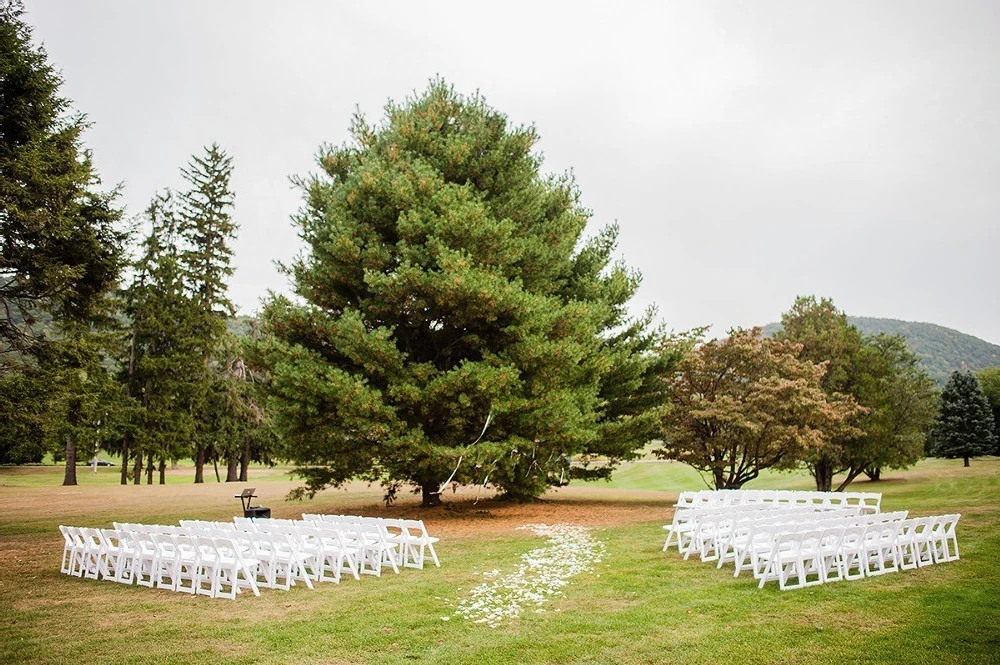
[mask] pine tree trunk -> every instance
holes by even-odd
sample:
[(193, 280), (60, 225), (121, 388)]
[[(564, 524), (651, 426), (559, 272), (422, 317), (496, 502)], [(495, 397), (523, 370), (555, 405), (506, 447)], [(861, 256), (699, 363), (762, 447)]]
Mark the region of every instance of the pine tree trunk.
[(147, 475), (146, 485), (153, 485), (154, 464), (153, 455), (151, 454), (147, 456), (146, 477)]
[(203, 474), (205, 462), (205, 446), (198, 444), (195, 463), (196, 463), (194, 484), (199, 484), (204, 482)]
[(159, 482), (160, 486), (165, 484), (165, 479), (166, 463), (165, 459), (161, 457), (159, 461)]
[(970, 459), (967, 455), (965, 458), (964, 456), (964, 467), (969, 467), (970, 465)]
[(65, 472), (63, 486), (73, 486), (77, 485), (76, 464), (76, 442), (73, 433), (66, 433), (65, 456)]
[(239, 479), (240, 482), (248, 482), (248, 469), (250, 461), (250, 443), (248, 439), (244, 444), (242, 451), (240, 460)]
[(438, 490), (439, 488), (437, 483), (432, 481), (433, 482), (426, 482), (421, 485), (422, 495), (422, 507), (433, 507), (443, 505)]
[(239, 480), (239, 459), (236, 454), (231, 453), (227, 459), (227, 475), (226, 482), (235, 482)]
[(129, 470), (128, 465), (130, 452), (129, 447), (130, 436), (127, 432), (123, 435), (122, 444), (122, 458), (120, 480), (120, 485), (128, 485), (128, 480)]
[(143, 456), (141, 450), (138, 450), (135, 455), (135, 460), (133, 470), (133, 485), (141, 485), (141, 476), (143, 465)]
[(215, 475), (218, 484), (219, 483), (221, 482), (220, 474), (219, 473), (218, 462), (217, 458), (213, 458), (213, 463)]

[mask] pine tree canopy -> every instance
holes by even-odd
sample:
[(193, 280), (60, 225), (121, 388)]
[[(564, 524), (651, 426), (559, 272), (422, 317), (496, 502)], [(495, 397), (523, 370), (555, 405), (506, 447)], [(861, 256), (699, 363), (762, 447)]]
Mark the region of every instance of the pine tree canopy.
[(427, 91), (401, 104), (389, 103), (383, 124), (373, 127), (356, 115), (349, 144), (320, 150), (321, 173), (297, 180), (305, 195), (305, 204), (294, 220), (309, 250), (289, 268), (299, 300), (275, 297), (263, 315), (271, 336), (260, 352), (270, 370), (273, 414), (311, 492), (356, 477), (421, 486), (425, 504), (434, 504), (445, 481), (495, 484), (511, 497), (527, 498), (569, 478), (571, 456), (587, 452), (626, 458), (654, 435), (663, 392), (653, 375), (672, 361), (658, 352), (663, 335), (649, 328), (650, 318), (629, 320), (625, 307), (639, 284), (639, 275), (611, 259), (618, 229), (610, 227), (588, 239), (583, 234), (589, 218), (572, 178), (540, 175), (541, 158), (533, 149), (539, 137), (532, 127), (515, 126), (478, 96), (463, 97), (442, 81), (433, 81)]
[(990, 454), (995, 448), (995, 434), (992, 412), (975, 376), (969, 372), (956, 372), (952, 374), (941, 395), (941, 407), (935, 434), (935, 443), (934, 454), (939, 457), (952, 458), (963, 458), (967, 467), (969, 458)]
[(68, 116), (70, 102), (57, 94), (62, 78), (48, 63), (45, 51), (31, 45), (31, 28), (23, 20), (21, 3), (5, 0), (0, 3), (0, 303), (0, 353), (25, 353), (39, 340), (31, 325), (41, 313), (81, 320), (93, 315), (103, 294), (115, 285), (123, 262), (123, 235), (115, 228), (121, 212), (113, 207), (114, 193), (106, 194), (94, 189), (99, 182), (87, 153), (81, 148), (81, 134), (86, 125), (83, 116)]

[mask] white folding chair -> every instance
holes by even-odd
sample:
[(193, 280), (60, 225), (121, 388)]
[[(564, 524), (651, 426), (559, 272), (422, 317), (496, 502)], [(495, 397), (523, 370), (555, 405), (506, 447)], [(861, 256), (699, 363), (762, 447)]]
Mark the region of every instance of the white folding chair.
[(956, 529), (961, 514), (948, 514), (940, 517), (934, 524), (930, 534), (930, 542), (935, 563), (954, 561), (959, 559), (959, 553)]
[(895, 541), (896, 553), (900, 569), (905, 570), (913, 569), (918, 567), (917, 543), (918, 531), (924, 520), (919, 518), (908, 518), (900, 522), (900, 527)]
[(821, 541), (824, 533), (822, 529), (780, 534), (770, 552), (760, 555), (765, 565), (763, 574), (760, 579), (759, 588), (763, 587), (768, 580), (778, 579), (780, 590), (788, 590), (823, 584), (823, 577)]
[(155, 584), (158, 565), (159, 550), (150, 532), (143, 528), (133, 532), (135, 550), (132, 568), (135, 579), (137, 585), (153, 588)]
[[(213, 542), (216, 550), (215, 562), (216, 572), (213, 585), (215, 589), (215, 597), (226, 597), (233, 600), (243, 588), (249, 588), (257, 596), (261, 596), (256, 581), (256, 568), (259, 562), (256, 558), (244, 555), (236, 540), (228, 538), (214, 538)], [(307, 578), (306, 583), (312, 588)]]
[(75, 574), (78, 559), (82, 557), (83, 549), (78, 541), (74, 532), (76, 528), (59, 525), (59, 529), (64, 538), (64, 548), (61, 563), (60, 572), (68, 575)]
[(103, 567), (106, 554), (101, 539), (100, 531), (97, 529), (82, 527), (77, 530), (84, 543), (83, 548), (83, 559), (84, 563), (82, 569), (83, 577), (98, 580)]
[(893, 521), (870, 524), (865, 533), (863, 565), (865, 576), (874, 576), (897, 571), (899, 562), (895, 542), (902, 521)]
[(440, 568), (440, 563), (433, 544), (440, 541), (438, 537), (429, 536), (423, 521), (419, 520), (403, 520), (402, 524), (407, 532), (406, 536), (404, 566), (422, 569), (424, 565), (425, 550), (429, 552), (436, 566)]

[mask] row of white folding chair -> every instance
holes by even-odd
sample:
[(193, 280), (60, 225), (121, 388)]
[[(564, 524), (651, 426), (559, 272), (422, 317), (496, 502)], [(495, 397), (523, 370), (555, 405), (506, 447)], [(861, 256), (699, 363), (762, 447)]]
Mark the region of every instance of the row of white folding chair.
[(859, 507), (851, 507), (817, 510), (810, 510), (799, 507), (788, 507), (784, 509), (761, 510), (734, 514), (723, 514), (703, 515), (693, 522), (690, 543), (684, 554), (685, 559), (696, 551), (700, 553), (700, 557), (703, 562), (718, 560), (723, 549), (728, 549), (730, 538), (740, 526), (745, 530), (754, 526), (784, 522), (791, 524), (809, 525), (834, 519), (857, 517), (862, 513)]
[(182, 592), (234, 599), (243, 588), (250, 588), (255, 595), (259, 595), (258, 572), (267, 562), (257, 557), (257, 552), (248, 549), (235, 533), (218, 530), (214, 533), (191, 533), (186, 528), (169, 525), (155, 525), (115, 524), (127, 555), (124, 560), (119, 581), (130, 582), (134, 579), (136, 585), (170, 589)]
[(679, 509), (701, 506), (714, 506), (741, 505), (751, 503), (771, 503), (804, 505), (815, 504), (828, 507), (847, 506), (860, 506), (867, 512), (880, 512), (881, 493), (859, 492), (831, 492), (780, 490), (704, 490), (696, 492), (682, 492), (675, 507)]
[[(208, 522), (186, 521), (185, 526), (160, 525), (120, 525), (125, 528), (134, 527), (145, 533), (160, 535), (213, 537), (233, 540), (243, 557), (254, 563), (248, 566), (248, 574), (258, 587), (262, 587), (287, 590), (299, 580), (312, 589), (312, 585), (303, 566), (305, 557), (293, 543), (283, 534), (267, 534), (251, 538), (228, 523), (218, 524)], [(138, 584), (152, 585), (143, 574), (138, 577)]]
[(892, 513), (864, 514), (856, 516), (841, 516), (819, 517), (816, 521), (806, 523), (794, 518), (779, 522), (755, 524), (735, 535), (725, 546), (725, 554), (719, 557), (721, 562), (730, 561), (729, 550), (733, 552), (731, 559), (734, 564), (734, 577), (738, 577), (743, 570), (751, 570), (758, 579), (762, 570), (762, 557), (772, 550), (776, 542), (782, 535), (799, 533), (829, 527), (865, 526), (872, 524), (901, 521), (907, 517), (907, 511), (897, 511)]
[(84, 527), (77, 527), (60, 525), (59, 529), (64, 538), (64, 548), (61, 562), (60, 573), (93, 579), (109, 578), (104, 552), (106, 551), (106, 539), (101, 530)]
[(790, 515), (812, 514), (816, 509), (810, 506), (780, 506), (757, 504), (701, 508), (691, 508), (679, 515), (675, 514), (664, 547), (668, 546), (672, 533), (677, 535), (678, 551), (683, 553), (687, 559), (692, 552), (702, 547), (702, 538), (712, 538), (712, 533), (717, 526), (742, 517), (772, 517), (777, 518)]
[(671, 524), (662, 527), (669, 532), (661, 551), (666, 551), (669, 547), (672, 540), (676, 535), (678, 551), (684, 552), (691, 544), (691, 535), (699, 521), (707, 517), (720, 516), (726, 517), (747, 514), (765, 513), (770, 512), (777, 514), (781, 512), (800, 513), (810, 513), (827, 509), (811, 505), (748, 504), (729, 506), (710, 506), (694, 507), (675, 511)]
[(371, 524), (378, 525), (389, 540), (398, 543), (400, 547), (401, 566), (423, 569), (426, 554), (430, 553), (434, 566), (441, 567), (434, 545), (441, 540), (437, 537), (430, 536), (423, 521), (410, 519), (370, 517), (349, 515), (315, 514), (303, 514), (303, 520), (318, 521), (336, 524)]
[[(767, 581), (778, 580), (781, 589), (815, 585), (838, 579), (852, 579), (873, 574), (871, 564), (877, 561), (877, 571), (888, 572), (896, 569), (898, 562), (895, 557), (894, 540), (900, 526), (900, 521), (879, 522), (869, 524), (826, 524), (792, 530), (780, 530), (775, 533), (769, 548), (756, 548), (753, 554), (754, 577), (759, 580), (759, 586), (763, 587)], [(792, 575), (799, 577), (797, 584), (790, 581)], [(857, 567), (857, 574), (853, 576), (849, 571)]]
[(392, 546), (387, 545), (378, 538), (378, 534), (369, 534), (356, 529), (345, 529), (303, 521), (236, 518), (236, 526), (252, 534), (260, 533), (279, 534), (285, 536), (292, 547), (303, 555), (303, 563), (312, 578), (318, 581), (332, 580), (339, 583), (342, 572), (350, 572), (355, 579), (360, 579), (361, 574), (380, 576), (383, 563), (389, 563), (395, 572), (399, 572)]
[(905, 570), (959, 559), (959, 553), (956, 528), (961, 514), (948, 514), (944, 515), (904, 520), (896, 542), (900, 568)]
[(767, 554), (760, 557), (761, 569), (755, 572), (762, 588), (767, 581), (777, 579), (782, 590), (798, 588), (846, 579), (857, 579), (958, 559), (958, 547), (955, 529), (960, 515), (946, 515), (941, 517), (919, 518), (870, 522), (866, 524), (832, 525), (821, 528), (781, 534)]
[[(787, 511), (768, 514), (741, 516), (732, 522), (727, 529), (716, 538), (711, 556), (702, 556), (703, 561), (717, 560), (719, 569), (726, 563), (735, 563), (737, 570), (737, 576), (753, 544), (763, 542), (764, 534), (771, 530), (784, 528), (793, 529), (814, 527), (818, 525), (834, 522), (848, 523), (859, 520), (880, 519), (876, 516), (865, 516), (859, 508), (855, 507), (805, 513)], [(703, 553), (710, 550), (703, 548)]]
[[(386, 553), (391, 555), (391, 561), (385, 561), (392, 564), (395, 571), (407, 564), (407, 549), (408, 533), (406, 528), (401, 525), (402, 520), (398, 520), (386, 518), (372, 518), (360, 516), (303, 514), (303, 520), (310, 523), (331, 526), (344, 530), (349, 533), (363, 533), (366, 540), (384, 543)], [(409, 567), (419, 567), (413, 564)]]
[(137, 525), (130, 525), (133, 529), (103, 529), (59, 527), (67, 541), (61, 571), (79, 576), (168, 589), (195, 594), (234, 597), (241, 587), (249, 587), (259, 594), (248, 575), (255, 563), (242, 558), (232, 542), (223, 539), (197, 538), (183, 534), (169, 534), (156, 529), (134, 529)]

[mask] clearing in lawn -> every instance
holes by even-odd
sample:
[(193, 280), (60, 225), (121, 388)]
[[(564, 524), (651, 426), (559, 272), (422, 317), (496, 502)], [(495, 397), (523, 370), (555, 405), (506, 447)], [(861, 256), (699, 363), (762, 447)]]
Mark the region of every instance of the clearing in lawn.
[[(875, 577), (781, 593), (775, 584), (761, 590), (749, 575), (734, 579), (730, 566), (720, 570), (660, 549), (677, 491), (704, 487), (692, 471), (670, 462), (640, 462), (624, 467), (612, 483), (573, 484), (529, 505), (475, 499), (476, 488), (460, 490), (445, 508), (424, 510), (408, 495), (394, 509), (382, 506), (380, 489), (363, 485), (324, 493), (312, 501), (286, 502), (283, 495), (294, 485), (280, 469), (253, 469), (251, 484), (275, 517), (297, 517), (304, 511), (419, 517), (441, 541), (436, 547), (443, 566), (319, 585), (312, 591), (300, 585), (287, 592), (270, 590), (229, 601), (71, 577), (58, 573), (63, 544), (57, 525), (110, 527), (112, 521), (176, 524), (182, 518), (226, 520), (238, 511), (240, 483), (190, 485), (190, 468), (176, 471), (176, 481), (164, 486), (117, 486), (115, 468), (80, 474), (81, 486), (60, 488), (58, 467), (2, 468), (0, 481), (0, 662), (75, 662), (296, 663), (433, 662), (437, 663), (580, 662), (637, 663), (771, 662), (1000, 663), (1000, 458), (981, 458), (965, 469), (960, 461), (926, 460), (907, 472), (891, 472), (879, 483), (856, 483), (851, 489), (883, 492), (882, 511), (905, 509), (915, 516), (959, 512), (960, 561)], [(545, 546), (545, 537), (521, 526), (540, 523), (581, 526), (605, 550), (589, 571), (570, 576), (560, 593), (493, 627), (463, 619), (455, 610), (494, 570), (499, 577), (516, 571), (524, 554)], [(810, 478), (774, 473), (749, 486), (811, 489)]]

